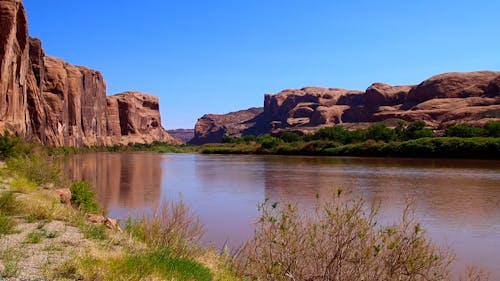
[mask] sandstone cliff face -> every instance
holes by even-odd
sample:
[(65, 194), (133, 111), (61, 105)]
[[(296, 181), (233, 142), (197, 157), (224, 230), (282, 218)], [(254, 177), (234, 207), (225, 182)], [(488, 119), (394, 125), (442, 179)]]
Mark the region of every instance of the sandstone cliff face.
[(29, 70), (29, 48), (27, 22), (26, 15), (21, 2), (13, 0), (0, 0), (0, 131), (7, 130), (18, 132), (19, 134), (24, 135), (29, 131), (28, 125), (30, 122), (29, 117), (26, 113), (27, 105), (27, 77)]
[(182, 144), (182, 140), (172, 136), (161, 126), (161, 119), (159, 111), (159, 101), (158, 97), (139, 92), (126, 92), (107, 97), (107, 108), (108, 120), (107, 124), (112, 143), (119, 143), (123, 144), (134, 143), (150, 143), (156, 141), (168, 142), (175, 144)]
[(263, 108), (251, 108), (249, 109), (220, 115), (216, 114), (207, 114), (200, 118), (196, 123), (194, 137), (189, 142), (189, 144), (198, 145), (206, 143), (216, 143), (221, 142), (224, 135), (234, 137), (239, 137), (246, 134), (254, 134), (258, 133), (251, 130), (256, 130), (257, 125), (263, 123), (258, 120), (263, 112)]
[[(322, 127), (339, 124), (349, 128), (364, 128), (376, 122), (383, 122), (390, 125), (400, 120), (411, 122), (422, 120), (429, 126), (436, 129), (442, 129), (457, 124), (467, 124), (480, 126), (492, 121), (500, 121), (500, 72), (488, 71), (479, 71), (467, 73), (445, 73), (430, 78), (417, 85), (393, 86), (381, 83), (373, 83), (365, 92), (333, 88), (308, 87), (294, 90), (289, 89), (273, 95), (267, 94), (264, 98), (264, 109), (262, 114), (255, 118), (256, 122), (252, 127), (234, 131), (229, 134), (222, 130), (226, 125), (225, 120), (221, 119), (214, 120), (213, 115), (206, 115), (199, 120), (195, 128), (195, 134), (201, 136), (205, 135), (214, 136), (210, 141), (217, 141), (224, 135), (243, 135), (256, 132), (263, 133), (275, 133), (288, 130), (306, 132), (312, 132)], [(204, 143), (202, 138), (199, 143)]]
[(137, 92), (130, 92), (112, 97), (106, 97), (106, 85), (101, 74), (97, 71), (67, 63), (60, 59), (44, 55), (40, 39), (29, 38), (26, 15), (21, 0), (0, 0), (0, 131), (7, 130), (28, 139), (55, 146), (71, 146), (124, 144), (131, 142), (149, 142), (158, 141), (179, 143), (179, 140), (172, 137), (162, 128), (159, 113), (158, 98)]

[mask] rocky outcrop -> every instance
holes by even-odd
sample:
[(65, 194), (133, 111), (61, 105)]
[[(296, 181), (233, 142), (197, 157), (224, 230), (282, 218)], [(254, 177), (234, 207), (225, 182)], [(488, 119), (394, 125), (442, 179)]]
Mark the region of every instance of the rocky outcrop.
[[(428, 126), (435, 129), (442, 129), (457, 124), (468, 124), (476, 126), (480, 126), (492, 121), (500, 121), (500, 72), (488, 71), (480, 71), (467, 73), (445, 73), (430, 78), (417, 85), (393, 86), (381, 83), (374, 83), (363, 92), (343, 89), (331, 88), (309, 87), (294, 90), (288, 89), (274, 95), (268, 94), (264, 96), (264, 112), (256, 118), (255, 128), (247, 127), (240, 131), (231, 130), (230, 135), (243, 135), (256, 132), (263, 133), (278, 133), (282, 131), (292, 131), (308, 133), (325, 126), (330, 126), (338, 124), (348, 128), (364, 128), (376, 122), (383, 122), (389, 125), (394, 125), (400, 120), (408, 122), (425, 121)], [(195, 134), (213, 136), (209, 141), (216, 141), (228, 134), (223, 129), (227, 125), (222, 118), (214, 121), (212, 115), (206, 115), (196, 123)]]
[(182, 144), (182, 140), (172, 136), (161, 126), (161, 119), (159, 111), (159, 101), (158, 97), (138, 92), (126, 92), (107, 97), (107, 107), (108, 121), (107, 125), (112, 144), (118, 142), (123, 144), (132, 143), (150, 143), (154, 141), (158, 141), (167, 142), (175, 144)]
[(13, 0), (0, 0), (0, 131), (9, 130), (24, 135), (31, 129), (27, 126), (31, 123), (27, 114), (27, 78), (30, 71), (28, 30), (26, 15), (21, 2)]
[(190, 141), (194, 136), (194, 129), (175, 129), (171, 130), (167, 130), (167, 131), (170, 135), (182, 140), (182, 141), (186, 143)]
[(106, 98), (106, 84), (100, 72), (81, 66), (72, 65), (60, 59), (44, 55), (40, 39), (29, 38), (26, 15), (21, 0), (0, 0), (0, 132), (6, 130), (19, 135), (27, 139), (55, 146), (112, 145), (132, 142), (147, 143), (155, 141), (181, 143), (178, 139), (172, 137), (162, 128), (159, 111), (158, 98), (137, 92), (129, 92)]
[(246, 134), (253, 134), (257, 133), (258, 125), (263, 123), (258, 118), (262, 116), (263, 110), (262, 108), (250, 108), (250, 109), (218, 115), (219, 114), (207, 114), (197, 120), (194, 137), (189, 142), (189, 144), (198, 145), (206, 143), (216, 143), (221, 142), (223, 136), (239, 137)]

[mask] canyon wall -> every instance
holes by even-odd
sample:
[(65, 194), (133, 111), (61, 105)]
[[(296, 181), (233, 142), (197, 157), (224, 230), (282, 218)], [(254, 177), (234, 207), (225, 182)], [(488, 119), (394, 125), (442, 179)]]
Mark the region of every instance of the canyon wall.
[(243, 135), (254, 134), (259, 134), (260, 131), (257, 131), (258, 124), (262, 124), (259, 119), (263, 112), (263, 108), (250, 108), (250, 109), (233, 112), (226, 114), (207, 114), (198, 119), (194, 131), (194, 137), (187, 143), (194, 145), (200, 145), (206, 143), (214, 143), (221, 142), (223, 136), (240, 137)]
[(126, 144), (130, 142), (145, 143), (156, 141), (175, 143), (182, 143), (179, 139), (170, 136), (161, 125), (158, 97), (136, 92), (129, 92), (107, 97), (105, 82), (100, 72), (81, 66), (72, 65), (60, 59), (45, 55), (40, 39), (29, 38), (26, 13), (20, 0), (0, 0), (0, 132), (9, 131), (31, 141), (37, 141), (54, 146), (80, 146)]
[(347, 128), (365, 128), (375, 123), (381, 122), (394, 127), (398, 121), (412, 122), (417, 121), (424, 121), (428, 127), (439, 130), (458, 124), (481, 126), (491, 121), (500, 121), (500, 72), (492, 71), (479, 71), (466, 73), (452, 72), (434, 76), (417, 85), (392, 86), (384, 83), (374, 83), (364, 91), (349, 90), (334, 88), (308, 87), (300, 89), (288, 89), (275, 94), (265, 94), (264, 99), (264, 107), (262, 113), (255, 113), (251, 118), (256, 121), (241, 130), (226, 131), (217, 129), (229, 126), (235, 128), (248, 123), (244, 117), (239, 124), (233, 120), (227, 123), (225, 115), (206, 115), (198, 120), (195, 129), (195, 136), (211, 136), (210, 138), (198, 139), (197, 144), (221, 141), (223, 135), (235, 136), (248, 134), (279, 133), (283, 131), (293, 131), (305, 133), (313, 132), (324, 126), (342, 125)]

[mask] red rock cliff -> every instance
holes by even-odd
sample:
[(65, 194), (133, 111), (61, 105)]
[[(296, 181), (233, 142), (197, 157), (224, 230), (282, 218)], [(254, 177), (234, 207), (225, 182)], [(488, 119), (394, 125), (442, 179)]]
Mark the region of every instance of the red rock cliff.
[(161, 125), (158, 101), (157, 97), (135, 92), (106, 97), (106, 84), (101, 74), (97, 71), (67, 63), (60, 59), (44, 55), (40, 40), (29, 38), (26, 15), (21, 0), (0, 0), (0, 129), (16, 133), (28, 139), (56, 146), (108, 145), (133, 142), (146, 143), (156, 141), (180, 143), (176, 138), (171, 137)]
[(288, 89), (274, 95), (270, 94), (265, 95), (263, 113), (253, 117), (256, 122), (243, 130), (233, 130), (229, 133), (220, 129), (231, 125), (235, 122), (219, 117), (227, 115), (206, 115), (198, 120), (195, 129), (195, 136), (211, 136), (197, 139), (197, 144), (220, 141), (223, 135), (230, 135), (234, 136), (255, 133), (277, 133), (285, 130), (308, 132), (312, 132), (322, 127), (339, 124), (349, 128), (365, 128), (375, 122), (383, 122), (391, 125), (400, 120), (411, 122), (421, 120), (434, 129), (442, 129), (457, 124), (466, 124), (480, 126), (490, 121), (500, 121), (500, 72), (490, 71), (480, 71), (465, 73), (446, 73), (434, 76), (417, 85), (393, 86), (382, 83), (374, 83), (365, 91), (358, 91), (333, 88), (309, 87), (298, 89)]

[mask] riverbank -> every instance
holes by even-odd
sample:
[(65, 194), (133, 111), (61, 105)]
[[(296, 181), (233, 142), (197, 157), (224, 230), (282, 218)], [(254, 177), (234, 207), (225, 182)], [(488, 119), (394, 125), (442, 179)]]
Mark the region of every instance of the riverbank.
[(207, 144), (199, 148), (199, 153), (210, 154), (262, 154), (285, 155), (340, 156), (391, 157), (440, 158), (500, 159), (500, 122), (492, 122), (483, 127), (472, 127), (461, 125), (454, 126), (449, 128), (439, 136), (431, 130), (426, 128), (424, 122), (417, 122), (406, 125), (401, 123), (393, 129), (381, 124), (371, 126), (367, 129), (350, 131), (339, 126), (321, 128), (315, 134), (301, 135), (291, 132), (286, 132), (273, 136), (269, 135), (259, 136), (246, 136), (242, 138), (235, 138), (225, 137), (223, 143), (217, 144)]
[(0, 162), (0, 280), (116, 280), (117, 276), (125, 280), (240, 280), (229, 269), (228, 256), (217, 253), (214, 249), (202, 247), (197, 243), (202, 234), (202, 226), (197, 224), (188, 207), (181, 202), (166, 203), (154, 212), (152, 216), (120, 223), (106, 216), (106, 212), (95, 202), (95, 194), (86, 182), (69, 182), (63, 175), (60, 169), (59, 156), (50, 154), (48, 149), (34, 144), (29, 144), (13, 140), (10, 144), (4, 137), (2, 145), (3, 161)]
[[(130, 219), (122, 222), (122, 231), (96, 203), (93, 190), (86, 182), (69, 182), (58, 170), (59, 156), (38, 145), (19, 143), (10, 146), (3, 142), (4, 164), (0, 170), (1, 187), (0, 198), (1, 236), (0, 274), (5, 280), (116, 280), (117, 275), (126, 280), (287, 280), (335, 280), (336, 276), (342, 280), (377, 280), (426, 279), (451, 280), (449, 266), (452, 255), (449, 250), (436, 247), (410, 212), (405, 211), (400, 220), (390, 225), (377, 224), (375, 218), (376, 212), (363, 212), (371, 208), (361, 199), (339, 197), (345, 193), (339, 189), (334, 194), (324, 193), (313, 214), (303, 211), (293, 204), (266, 201), (259, 205), (259, 215), (256, 219), (255, 234), (236, 252), (219, 253), (199, 245), (203, 227), (187, 205), (180, 201), (159, 204), (150, 215), (134, 220)], [(483, 275), (475, 270), (466, 280), (487, 280), (475, 278)], [(146, 188), (141, 182), (136, 188)], [(316, 272), (322, 272), (321, 277), (315, 277)], [(225, 214), (217, 219), (226, 219)], [(228, 229), (235, 231), (233, 224)]]
[(287, 155), (332, 156), (388, 157), (438, 158), (490, 159), (500, 159), (500, 138), (470, 138), (441, 137), (437, 138), (423, 138), (399, 142), (368, 141), (349, 144), (342, 144), (335, 141), (322, 140), (310, 141), (301, 141), (288, 143), (280, 141), (276, 138), (271, 140), (271, 142), (263, 142), (253, 141), (242, 143), (234, 143), (208, 144), (200, 147), (199, 152), (205, 154), (254, 154)]

